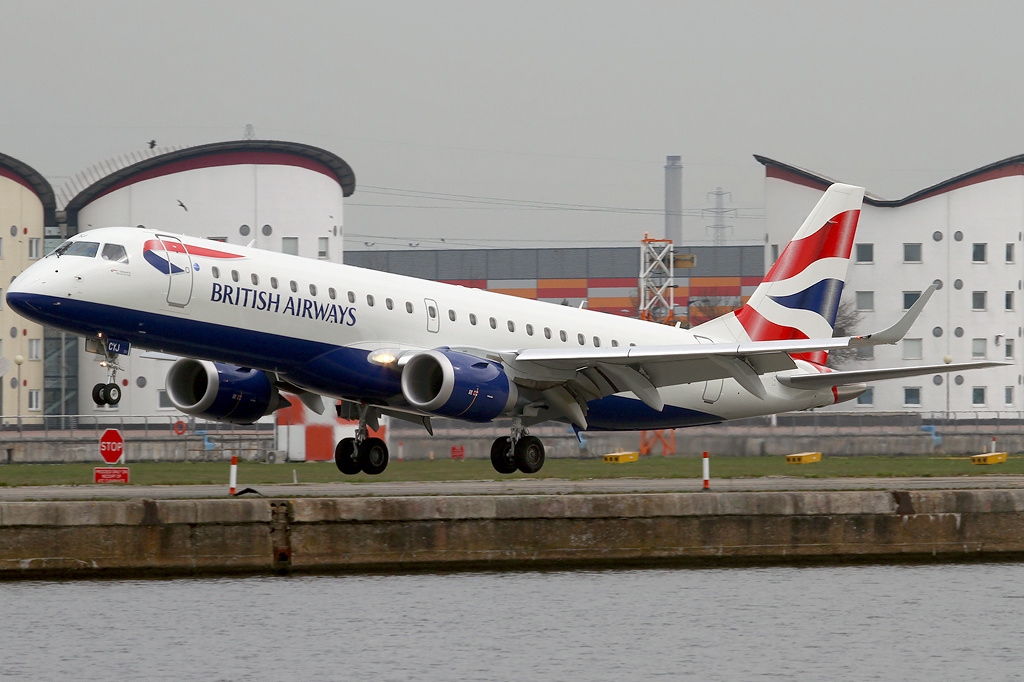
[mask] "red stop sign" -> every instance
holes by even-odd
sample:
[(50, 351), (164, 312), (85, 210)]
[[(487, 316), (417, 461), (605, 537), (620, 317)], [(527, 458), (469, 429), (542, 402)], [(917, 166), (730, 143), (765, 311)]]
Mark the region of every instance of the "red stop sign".
[(115, 429), (108, 429), (101, 435), (99, 445), (100, 455), (107, 464), (116, 464), (123, 457), (124, 443), (123, 438), (119, 430)]

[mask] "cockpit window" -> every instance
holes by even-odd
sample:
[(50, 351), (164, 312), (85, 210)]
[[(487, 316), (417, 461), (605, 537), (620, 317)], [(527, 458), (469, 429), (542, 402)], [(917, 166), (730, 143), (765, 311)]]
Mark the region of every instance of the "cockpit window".
[(102, 259), (105, 260), (121, 263), (128, 263), (128, 257), (125, 249), (122, 245), (116, 244), (105, 244), (102, 249), (101, 254)]
[(60, 245), (53, 253), (59, 257), (64, 255), (79, 256), (92, 258), (97, 255), (99, 248), (99, 242), (81, 241), (71, 241), (69, 240)]

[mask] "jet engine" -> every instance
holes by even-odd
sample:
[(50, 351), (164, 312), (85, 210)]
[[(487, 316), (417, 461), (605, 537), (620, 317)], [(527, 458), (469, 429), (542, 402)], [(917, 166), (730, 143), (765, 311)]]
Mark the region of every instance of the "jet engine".
[(184, 413), (218, 421), (240, 424), (250, 424), (288, 404), (273, 386), (271, 380), (263, 371), (186, 358), (181, 358), (172, 365), (167, 374), (166, 387), (168, 397), (175, 407)]
[(487, 422), (512, 409), (518, 400), (518, 392), (514, 383), (510, 381), (501, 364), (461, 352), (444, 349), (437, 349), (415, 354), (405, 365), (401, 377), (402, 392), (408, 403), (424, 412), (476, 422)]

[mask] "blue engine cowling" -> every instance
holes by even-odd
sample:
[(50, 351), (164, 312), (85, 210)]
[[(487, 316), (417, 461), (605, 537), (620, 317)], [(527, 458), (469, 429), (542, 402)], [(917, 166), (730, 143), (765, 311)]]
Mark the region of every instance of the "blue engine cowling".
[(511, 410), (518, 400), (518, 391), (506, 374), (501, 364), (464, 353), (443, 349), (437, 349), (415, 354), (406, 364), (402, 370), (401, 384), (404, 397), (411, 405), (425, 412), (475, 422), (487, 422)]
[(173, 364), (167, 374), (166, 387), (168, 397), (174, 406), (184, 413), (213, 420), (241, 424), (249, 424), (287, 404), (273, 386), (269, 377), (262, 371), (205, 361), (183, 358)]

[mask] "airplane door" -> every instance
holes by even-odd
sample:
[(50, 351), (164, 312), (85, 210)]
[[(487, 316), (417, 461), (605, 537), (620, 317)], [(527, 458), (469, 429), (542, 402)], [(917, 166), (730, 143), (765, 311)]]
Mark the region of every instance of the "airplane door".
[(435, 333), (439, 332), (439, 325), (440, 323), (438, 306), (434, 300), (425, 298), (424, 301), (427, 314), (427, 328), (428, 332)]
[(191, 258), (180, 240), (172, 236), (157, 235), (164, 249), (164, 255), (168, 264), (168, 287), (167, 300), (168, 304), (178, 307), (184, 307), (189, 303), (193, 287), (193, 266)]
[[(705, 388), (703, 394), (703, 401), (709, 404), (713, 404), (720, 398), (723, 388), (723, 379), (715, 379), (705, 382)], [(711, 339), (699, 336), (695, 336), (699, 343), (704, 344), (714, 343)]]

